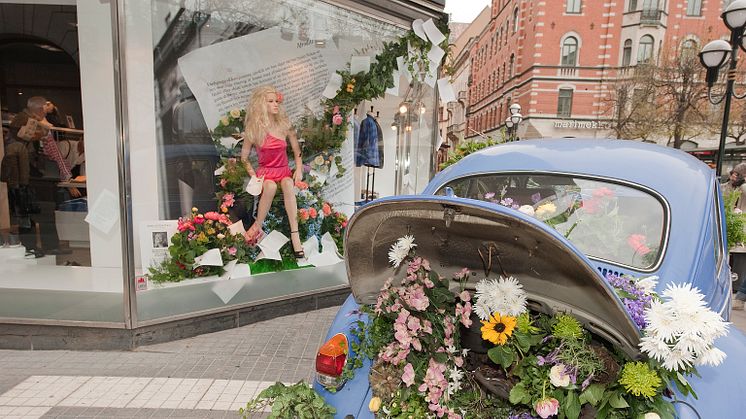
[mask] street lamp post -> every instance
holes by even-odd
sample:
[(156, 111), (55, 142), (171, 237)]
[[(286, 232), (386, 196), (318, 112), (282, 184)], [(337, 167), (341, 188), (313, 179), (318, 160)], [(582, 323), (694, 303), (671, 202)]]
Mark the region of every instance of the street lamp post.
[(510, 115), (505, 121), (508, 133), (508, 141), (512, 141), (517, 140), (517, 132), (518, 126), (522, 121), (523, 118), (520, 112), (522, 107), (517, 103), (513, 103), (509, 108)]
[[(734, 91), (737, 61), (737, 53), (739, 47), (745, 51), (744, 40), (744, 29), (746, 25), (746, 0), (735, 0), (725, 9), (721, 16), (726, 26), (731, 32), (730, 41), (714, 40), (704, 46), (699, 54), (700, 62), (707, 70), (706, 80), (708, 87), (708, 99), (714, 106), (724, 101), (723, 118), (721, 128), (716, 170), (717, 177), (721, 175), (731, 102), (732, 97), (739, 99), (745, 98), (746, 94), (739, 96)], [(727, 76), (725, 93), (720, 98), (712, 98), (712, 88), (718, 77), (719, 70), (723, 66), (730, 57)]]

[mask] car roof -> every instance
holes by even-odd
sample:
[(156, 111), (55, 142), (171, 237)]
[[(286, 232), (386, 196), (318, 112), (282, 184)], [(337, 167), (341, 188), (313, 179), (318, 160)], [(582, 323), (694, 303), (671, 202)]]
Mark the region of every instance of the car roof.
[(682, 194), (691, 195), (693, 185), (701, 185), (707, 189), (713, 175), (713, 170), (699, 160), (685, 152), (668, 147), (628, 140), (588, 139), (543, 139), (539, 140), (524, 140), (497, 145), (472, 154), (441, 172), (431, 181), (426, 190), (436, 189), (453, 179), (492, 171), (541, 171), (569, 173), (618, 179), (646, 186), (658, 192), (667, 198)]

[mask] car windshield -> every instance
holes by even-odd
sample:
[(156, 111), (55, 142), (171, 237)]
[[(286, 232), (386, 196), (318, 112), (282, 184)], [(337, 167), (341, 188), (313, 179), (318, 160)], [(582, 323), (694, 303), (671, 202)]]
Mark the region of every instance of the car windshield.
[(451, 188), (456, 196), (497, 203), (533, 216), (551, 226), (563, 235), (587, 256), (643, 270), (653, 267), (659, 259), (665, 238), (666, 214), (664, 206), (656, 197), (642, 190), (606, 181), (551, 174), (490, 174), (457, 179), (442, 187), (437, 194), (446, 196), (446, 188)]

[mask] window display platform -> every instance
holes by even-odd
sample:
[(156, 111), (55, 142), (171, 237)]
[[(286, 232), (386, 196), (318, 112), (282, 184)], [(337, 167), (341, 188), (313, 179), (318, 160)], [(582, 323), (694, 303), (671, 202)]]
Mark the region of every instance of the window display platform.
[[(349, 294), (344, 262), (331, 266), (261, 274), (229, 280), (209, 279), (200, 282), (146, 290), (137, 292), (139, 327), (134, 329), (123, 329), (122, 284), (120, 271), (116, 268), (60, 267), (35, 266), (33, 270), (22, 264), (4, 266), (8, 275), (0, 276), (0, 349), (78, 349), (101, 350), (131, 349), (139, 346), (164, 342), (246, 325), (257, 321), (341, 304)], [(64, 281), (57, 275), (50, 275), (51, 270), (71, 269)], [(16, 278), (12, 282), (4, 278)], [(27, 281), (17, 280), (26, 277)]]

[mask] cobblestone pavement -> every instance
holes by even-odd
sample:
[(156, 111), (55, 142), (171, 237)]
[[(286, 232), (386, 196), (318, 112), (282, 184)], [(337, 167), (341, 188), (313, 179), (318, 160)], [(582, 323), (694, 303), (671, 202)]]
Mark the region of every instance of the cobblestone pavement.
[(195, 418), (235, 418), (239, 408), (265, 387), (277, 381), (294, 383), (304, 379), (310, 382), (313, 376), (315, 355), (339, 307), (325, 309), (278, 318), (242, 327), (182, 340), (139, 348), (134, 351), (30, 351), (0, 350), (0, 418), (110, 418), (114, 417)]
[[(331, 308), (278, 318), (243, 327), (172, 342), (144, 347), (126, 352), (48, 351), (24, 351), (0, 350), (0, 418), (110, 418), (119, 417), (142, 418), (236, 418), (238, 409), (265, 387), (277, 381), (292, 383), (305, 379), (310, 382), (313, 376), (315, 354), (338, 308)], [(746, 332), (746, 311), (734, 311), (731, 320), (737, 328)]]

